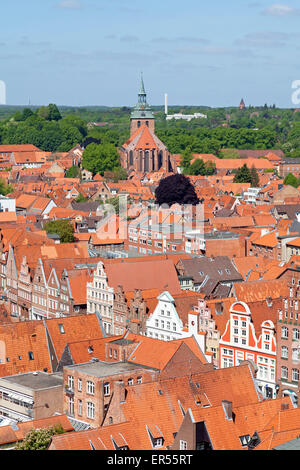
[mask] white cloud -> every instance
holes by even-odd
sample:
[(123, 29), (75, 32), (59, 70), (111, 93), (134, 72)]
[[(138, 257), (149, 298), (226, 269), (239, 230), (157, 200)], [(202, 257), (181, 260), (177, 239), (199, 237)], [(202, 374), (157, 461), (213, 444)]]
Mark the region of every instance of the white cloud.
[(79, 0), (63, 0), (55, 6), (59, 7), (57, 8), (74, 9), (80, 9), (82, 6)]
[(263, 12), (264, 15), (273, 16), (279, 16), (279, 17), (295, 15), (296, 14), (298, 15), (300, 12), (300, 10), (298, 9), (293, 8), (288, 5), (280, 4), (273, 4), (265, 10)]

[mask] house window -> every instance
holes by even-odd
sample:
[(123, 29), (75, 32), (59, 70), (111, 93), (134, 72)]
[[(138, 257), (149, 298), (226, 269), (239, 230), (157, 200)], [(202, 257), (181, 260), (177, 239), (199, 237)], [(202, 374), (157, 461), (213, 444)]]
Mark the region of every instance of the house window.
[(300, 336), (300, 330), (298, 329), (293, 329), (293, 340), (299, 340)]
[(68, 410), (69, 414), (73, 416), (74, 414), (74, 398), (72, 397), (68, 397)]
[(131, 378), (129, 379), (128, 380), (128, 384), (129, 386), (133, 385), (133, 379)]
[(29, 360), (33, 360), (34, 359), (33, 352), (29, 352), (28, 354), (29, 358)]
[(250, 435), (243, 435), (245, 436), (241, 436), (239, 437), (242, 447), (248, 446), (247, 445), (250, 440)]
[(286, 327), (282, 327), (281, 332), (281, 337), (284, 338), (288, 338), (288, 328)]
[(68, 376), (68, 388), (71, 390), (75, 389), (74, 388), (74, 377), (72, 376)]
[(94, 395), (94, 382), (91, 381), (87, 381), (87, 393)]
[(297, 381), (298, 383), (299, 379), (299, 370), (297, 369), (292, 369), (292, 379), (293, 381)]
[(160, 447), (162, 447), (163, 443), (163, 439), (162, 438), (158, 438), (154, 440), (153, 445), (155, 448)]
[(299, 350), (298, 348), (294, 348), (292, 351), (292, 357), (293, 361), (298, 361), (299, 359)]
[(107, 382), (105, 382), (104, 385), (104, 396), (109, 396), (110, 394), (110, 384)]
[(281, 358), (288, 359), (288, 348), (286, 346), (282, 346), (281, 349)]
[(281, 378), (286, 379), (288, 378), (288, 368), (284, 366), (282, 366), (281, 369)]
[(82, 379), (79, 378), (78, 381), (78, 391), (82, 391)]
[(87, 417), (91, 419), (94, 419), (95, 415), (95, 405), (91, 402), (87, 402)]
[(81, 416), (82, 416), (82, 400), (79, 399), (78, 402), (78, 415)]
[(137, 377), (137, 384), (141, 384), (142, 382), (142, 377)]
[(65, 332), (63, 324), (59, 324), (58, 326), (59, 326), (60, 333), (62, 334), (66, 333)]

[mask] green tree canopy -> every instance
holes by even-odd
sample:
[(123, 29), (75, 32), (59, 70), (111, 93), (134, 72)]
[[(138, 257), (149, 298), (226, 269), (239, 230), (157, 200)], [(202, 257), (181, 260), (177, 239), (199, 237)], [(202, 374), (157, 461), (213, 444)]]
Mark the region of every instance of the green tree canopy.
[(196, 159), (184, 172), (185, 174), (194, 175), (203, 175), (201, 176), (207, 175), (211, 175), (215, 173), (215, 169), (216, 167), (214, 163), (210, 161), (206, 162), (204, 162), (200, 159)]
[(16, 444), (16, 450), (47, 450), (51, 441), (53, 435), (60, 434), (65, 432), (60, 424), (56, 426), (42, 429), (33, 429), (27, 433), (23, 441)]
[(77, 166), (73, 166), (67, 170), (65, 177), (68, 178), (79, 178), (81, 175), (80, 168)]
[(58, 219), (60, 220), (50, 221), (45, 224), (44, 229), (45, 230), (49, 233), (57, 233), (60, 237), (61, 244), (62, 243), (70, 243), (74, 241), (74, 228), (71, 222), (65, 219)]
[(94, 143), (90, 143), (86, 148), (83, 153), (82, 160), (82, 167), (93, 173), (93, 175), (98, 173), (103, 176), (105, 171), (109, 170), (113, 170), (120, 166), (120, 159), (119, 154), (116, 147), (112, 144), (105, 143), (98, 145)]
[(251, 179), (251, 186), (256, 188), (259, 187), (259, 177), (258, 173), (256, 169), (253, 165), (250, 171)]
[(283, 183), (284, 185), (288, 185), (292, 186), (296, 188), (298, 188), (299, 184), (299, 179), (291, 173), (289, 173), (285, 178)]
[(0, 194), (5, 196), (10, 193), (14, 190), (12, 186), (7, 184), (5, 180), (2, 178), (0, 178)]
[(241, 168), (238, 169), (235, 175), (233, 182), (236, 183), (236, 182), (241, 183), (251, 183), (252, 181), (251, 173), (249, 169), (245, 163)]

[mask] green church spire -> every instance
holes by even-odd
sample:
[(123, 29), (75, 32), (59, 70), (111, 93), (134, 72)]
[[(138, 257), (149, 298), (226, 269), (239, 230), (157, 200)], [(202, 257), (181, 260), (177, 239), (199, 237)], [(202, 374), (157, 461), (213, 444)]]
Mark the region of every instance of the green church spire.
[(146, 119), (144, 118), (150, 119), (154, 119), (154, 117), (150, 107), (148, 103), (147, 102), (147, 95), (145, 89), (143, 78), (143, 74), (141, 72), (140, 90), (138, 94), (138, 102), (134, 108), (133, 112), (131, 114), (131, 118), (136, 119)]

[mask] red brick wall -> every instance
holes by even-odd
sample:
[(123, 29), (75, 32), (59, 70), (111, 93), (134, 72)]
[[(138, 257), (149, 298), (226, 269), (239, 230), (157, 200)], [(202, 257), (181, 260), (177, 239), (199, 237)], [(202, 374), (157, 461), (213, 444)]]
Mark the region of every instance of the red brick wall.
[[(144, 369), (130, 371), (124, 374), (119, 374), (100, 378), (81, 373), (77, 368), (71, 369), (64, 367), (64, 385), (68, 385), (68, 376), (71, 375), (74, 377), (74, 418), (88, 423), (93, 427), (97, 427), (101, 425), (104, 417), (104, 406), (109, 404), (114, 390), (114, 383), (117, 381), (124, 381), (125, 386), (128, 386), (128, 380), (129, 378), (133, 379), (133, 384), (137, 384), (137, 378), (142, 376), (142, 382), (154, 381), (158, 375), (158, 373)], [(89, 400), (95, 405), (95, 418), (91, 419), (87, 417), (87, 412), (86, 405)], [(94, 395), (87, 393), (87, 381), (92, 381), (95, 385), (95, 391)], [(103, 386), (105, 382), (110, 382), (110, 395), (106, 397), (103, 392)], [(68, 395), (64, 390), (64, 412), (68, 414)], [(78, 415), (78, 400), (82, 400), (82, 415)], [(82, 391), (78, 391), (78, 378), (82, 378)]]
[(206, 250), (205, 254), (209, 257), (212, 256), (216, 257), (217, 256), (228, 256), (230, 259), (234, 256), (238, 257), (242, 257), (246, 255), (245, 238), (238, 238), (240, 239), (208, 240), (206, 242)]

